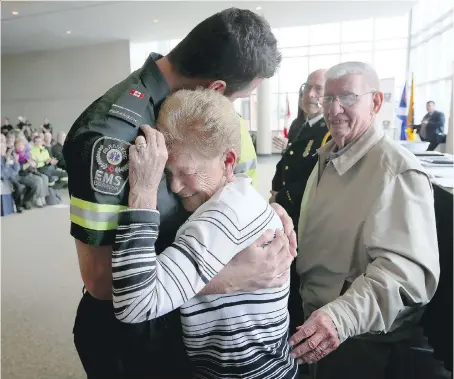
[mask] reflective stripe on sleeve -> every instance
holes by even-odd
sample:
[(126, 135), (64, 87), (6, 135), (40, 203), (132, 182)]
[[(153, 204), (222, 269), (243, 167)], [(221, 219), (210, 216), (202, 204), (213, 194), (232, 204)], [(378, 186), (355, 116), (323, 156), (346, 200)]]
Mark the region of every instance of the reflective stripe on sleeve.
[(248, 172), (253, 170), (255, 171), (257, 167), (257, 161), (255, 158), (248, 161), (240, 161), (235, 168), (235, 172), (238, 173), (245, 173), (249, 175), (250, 176)]
[(118, 213), (122, 210), (127, 208), (126, 206), (106, 204), (99, 204), (86, 201), (72, 196), (70, 203), (70, 220), (75, 224), (88, 229), (103, 231), (104, 230), (114, 230), (118, 225)]

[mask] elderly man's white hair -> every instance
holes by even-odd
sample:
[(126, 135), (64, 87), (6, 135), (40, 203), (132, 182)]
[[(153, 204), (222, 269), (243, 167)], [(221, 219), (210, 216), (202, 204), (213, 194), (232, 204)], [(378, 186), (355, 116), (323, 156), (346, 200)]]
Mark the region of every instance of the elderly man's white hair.
[(377, 74), (374, 68), (370, 65), (366, 63), (362, 62), (344, 62), (331, 67), (325, 74), (325, 80), (334, 79), (338, 79), (348, 75), (362, 75), (366, 80), (367, 85), (372, 89), (379, 90), (380, 82)]

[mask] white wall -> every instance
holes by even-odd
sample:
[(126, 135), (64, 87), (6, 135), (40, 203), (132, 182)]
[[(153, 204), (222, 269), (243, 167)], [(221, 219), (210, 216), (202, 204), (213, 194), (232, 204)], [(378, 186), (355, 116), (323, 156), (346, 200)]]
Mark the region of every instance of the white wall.
[(63, 130), (68, 131), (72, 124), (84, 109), (107, 90), (130, 74), (129, 40), (119, 42), (102, 44), (45, 52), (37, 52), (2, 56), (1, 67), (2, 90), (1, 107), (2, 118), (9, 117), (12, 124), (16, 124), (18, 115), (26, 116), (35, 128), (43, 122), (44, 117), (48, 117), (55, 130)]

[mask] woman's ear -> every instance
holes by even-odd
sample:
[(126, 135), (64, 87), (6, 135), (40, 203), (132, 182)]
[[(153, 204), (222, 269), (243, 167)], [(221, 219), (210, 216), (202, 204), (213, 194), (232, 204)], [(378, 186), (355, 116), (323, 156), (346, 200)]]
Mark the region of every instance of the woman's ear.
[(224, 164), (225, 176), (229, 179), (233, 177), (234, 176), (234, 172), (237, 162), (237, 154), (234, 150), (230, 149), (229, 149), (225, 152), (224, 157)]

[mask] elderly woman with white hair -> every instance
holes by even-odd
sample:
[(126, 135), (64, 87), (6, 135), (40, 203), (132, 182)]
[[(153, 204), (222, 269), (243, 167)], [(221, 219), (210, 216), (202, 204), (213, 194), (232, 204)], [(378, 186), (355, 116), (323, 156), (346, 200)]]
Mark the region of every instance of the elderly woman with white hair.
[[(275, 229), (279, 235), (283, 225), (275, 212), (251, 185), (251, 180), (247, 176), (234, 174), (241, 143), (239, 118), (229, 100), (214, 90), (199, 89), (195, 91), (182, 90), (169, 97), (162, 106), (158, 121), (159, 132), (148, 126), (142, 127), (146, 137), (139, 136), (130, 150), (130, 185), (129, 208), (121, 213), (112, 260), (114, 309), (117, 318), (126, 323), (136, 323), (153, 319), (180, 307), (185, 347), (192, 365), (192, 378), (231, 378), (235, 377), (278, 378), (296, 378), (297, 363), (291, 358), (287, 341), (289, 320), (287, 309), (289, 281), (279, 288), (260, 290), (248, 293), (238, 292), (225, 295), (200, 295), (205, 286), (240, 251), (251, 244), (267, 229)], [(156, 257), (154, 246), (159, 232), (159, 212), (157, 208), (157, 191), (165, 167), (172, 192), (178, 194), (185, 209), (192, 214), (184, 225), (178, 230), (175, 242)]]

